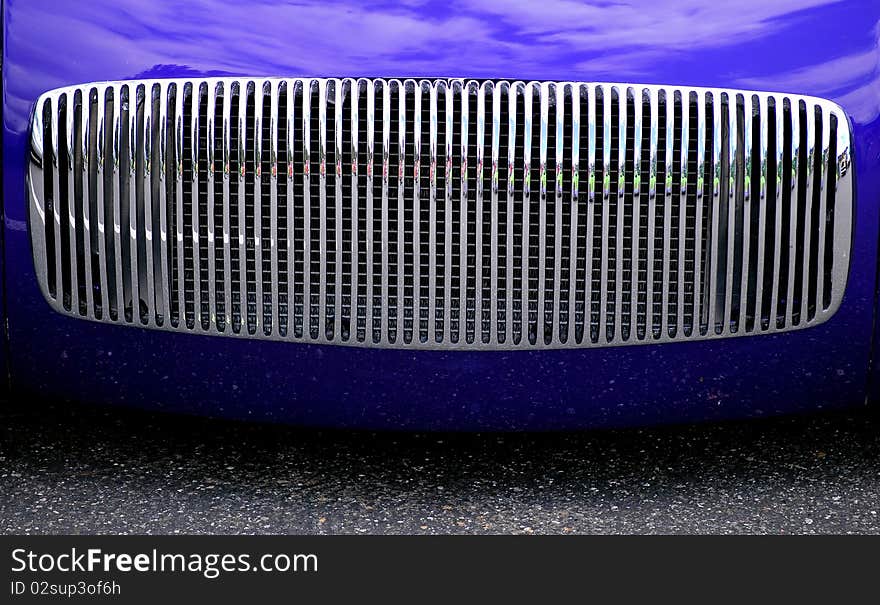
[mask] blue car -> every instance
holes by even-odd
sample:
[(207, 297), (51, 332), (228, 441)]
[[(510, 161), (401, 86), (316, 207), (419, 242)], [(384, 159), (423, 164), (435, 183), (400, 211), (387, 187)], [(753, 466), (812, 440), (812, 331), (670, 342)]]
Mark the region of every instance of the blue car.
[(217, 416), (335, 427), (458, 430), (572, 429), (746, 417), (863, 405), (877, 396), (876, 325), (880, 210), (880, 4), (872, 0), (623, 1), (619, 2), (472, 0), (395, 3), (303, 0), (292, 2), (6, 0), (3, 9), (3, 367), (12, 393)]

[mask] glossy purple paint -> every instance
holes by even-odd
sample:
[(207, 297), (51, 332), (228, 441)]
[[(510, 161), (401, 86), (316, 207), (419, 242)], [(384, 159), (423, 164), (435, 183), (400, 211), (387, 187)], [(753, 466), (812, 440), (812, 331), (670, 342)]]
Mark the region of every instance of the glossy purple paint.
[[(149, 0), (95, 0), (85, 3), (40, 0), (6, 0), (3, 60), (3, 149), (6, 275), (10, 360), (14, 387), (63, 398), (314, 425), (447, 429), (557, 429), (753, 416), (862, 404), (866, 399), (874, 318), (880, 193), (880, 5), (874, 0), (745, 0), (729, 3), (706, 0), (634, 0), (618, 2), (479, 0), (392, 3), (304, 0), (295, 3)], [(576, 351), (512, 352), (415, 352), (230, 340), (93, 324), (54, 314), (43, 300), (34, 277), (26, 221), (24, 166), (29, 111), (40, 93), (61, 85), (144, 76), (179, 77), (223, 74), (310, 76), (442, 76), (589, 80), (736, 87), (818, 95), (839, 102), (853, 120), (858, 192), (853, 259), (847, 292), (840, 310), (828, 323), (802, 332), (719, 341)]]

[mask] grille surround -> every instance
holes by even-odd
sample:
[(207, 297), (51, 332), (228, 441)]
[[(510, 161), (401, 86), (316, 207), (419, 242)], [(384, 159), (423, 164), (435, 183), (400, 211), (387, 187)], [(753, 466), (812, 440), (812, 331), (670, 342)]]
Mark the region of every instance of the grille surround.
[(51, 307), (67, 316), (172, 331), (297, 342), (422, 349), (502, 349), (573, 348), (700, 340), (801, 329), (828, 321), (840, 305), (848, 278), (854, 204), (850, 125), (840, 106), (814, 97), (736, 90), (626, 84), (437, 80), (207, 78), (93, 83), (50, 91), (39, 98), (32, 121), (28, 184), (32, 246), (38, 283)]

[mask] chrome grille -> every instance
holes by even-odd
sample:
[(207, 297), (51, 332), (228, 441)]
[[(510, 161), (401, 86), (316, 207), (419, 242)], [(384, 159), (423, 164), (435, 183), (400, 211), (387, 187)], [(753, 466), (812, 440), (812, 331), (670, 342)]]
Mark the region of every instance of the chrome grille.
[(727, 90), (613, 84), (442, 80), (222, 79), (103, 82), (55, 90), (41, 96), (34, 111), (29, 179), (31, 232), (37, 279), (50, 305), (60, 313), (99, 321), (194, 333), (366, 346), (487, 349), (584, 347), (702, 339), (789, 330), (822, 323), (838, 308), (846, 285), (852, 236), (853, 196), (849, 125), (841, 108), (827, 101), (802, 96)]

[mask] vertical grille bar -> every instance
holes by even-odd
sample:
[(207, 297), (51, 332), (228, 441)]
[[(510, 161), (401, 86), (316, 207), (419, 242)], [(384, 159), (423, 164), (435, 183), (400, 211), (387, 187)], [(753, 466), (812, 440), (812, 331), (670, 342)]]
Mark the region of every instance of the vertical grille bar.
[(554, 338), (562, 339), (562, 325), (560, 312), (562, 275), (563, 209), (563, 197), (565, 193), (563, 185), (565, 131), (565, 97), (566, 85), (560, 83), (553, 87), (555, 102), (555, 123), (548, 126), (555, 131), (554, 139), (555, 145), (553, 151), (554, 162), (553, 183), (554, 208), (553, 217), (553, 273), (550, 280), (552, 287), (542, 286), (552, 296), (552, 312), (549, 333), (545, 334), (545, 344), (550, 344)]
[(113, 102), (113, 122), (111, 155), (111, 189), (110, 212), (112, 216), (113, 227), (111, 236), (114, 253), (107, 256), (108, 262), (113, 258), (115, 301), (115, 314), (121, 321), (125, 321), (125, 300), (123, 290), (123, 263), (124, 255), (122, 251), (121, 189), (125, 185), (121, 182), (127, 177), (122, 173), (120, 163), (125, 143), (123, 139), (123, 107), (122, 92), (125, 88), (121, 88), (112, 94)]
[(445, 94), (441, 102), (445, 103), (446, 112), (444, 147), (444, 232), (444, 298), (443, 302), (444, 320), (443, 342), (451, 342), (453, 333), (452, 324), (452, 298), (453, 294), (452, 285), (454, 278), (452, 274), (452, 260), (455, 253), (453, 249), (453, 231), (456, 227), (453, 217), (453, 192), (454, 188), (453, 181), (454, 177), (453, 170), (454, 106), (456, 91), (453, 84), (444, 84), (443, 90)]
[(775, 134), (775, 173), (772, 177), (775, 181), (775, 206), (774, 237), (772, 290), (771, 299), (769, 328), (780, 328), (784, 324), (783, 319), (784, 315), (779, 312), (781, 306), (779, 302), (781, 261), (783, 207), (784, 187), (784, 157), (785, 153), (784, 124), (784, 115), (782, 99), (774, 96)]
[(360, 303), (359, 298), (359, 285), (360, 243), (359, 238), (361, 217), (359, 215), (359, 180), (361, 176), (359, 172), (359, 147), (360, 123), (359, 118), (361, 85), (362, 81), (354, 80), (350, 82), (351, 114), (351, 130), (350, 134), (351, 156), (351, 198), (350, 205), (352, 215), (351, 226), (351, 265), (350, 288), (351, 295), (350, 328), (350, 338), (355, 341), (360, 341), (358, 327)]
[[(373, 342), (388, 342), (387, 318), (389, 312), (388, 295), (390, 279), (389, 266), (390, 245), (388, 239), (388, 228), (390, 201), (389, 192), (390, 164), (390, 131), (392, 119), (391, 104), (391, 88), (385, 82), (381, 85), (382, 97), (382, 141), (381, 206), (381, 220), (380, 231), (378, 235), (381, 261), (380, 266), (381, 270), (380, 289), (377, 297), (374, 291), (378, 305), (373, 307), (372, 324)], [(401, 245), (398, 249), (397, 272), (402, 275), (400, 257)], [(398, 83), (401, 99), (405, 98), (405, 87)], [(369, 222), (374, 223), (374, 215), (371, 209)], [(400, 231), (404, 230), (402, 218), (398, 225)], [(399, 170), (403, 171), (404, 163), (400, 161)], [(401, 116), (405, 115), (403, 104), (401, 108)], [(401, 131), (406, 131), (402, 124)], [(377, 237), (374, 231), (373, 237)]]
[[(140, 323), (139, 260), (138, 232), (137, 157), (139, 145), (137, 110), (139, 93), (136, 86), (130, 84), (128, 93), (127, 114), (127, 138), (125, 142), (126, 166), (128, 170), (125, 185), (127, 192), (127, 199), (121, 203), (127, 204), (128, 225), (123, 225), (127, 232), (128, 238), (123, 237), (123, 243), (129, 250), (129, 266), (122, 269), (129, 272), (126, 280), (128, 291), (125, 304), (127, 320), (136, 323)], [(128, 300), (131, 301), (131, 314), (128, 320)]]
[(238, 235), (239, 297), (238, 301), (239, 327), (241, 333), (251, 333), (249, 303), (247, 259), (247, 238), (246, 211), (247, 197), (246, 186), (247, 154), (253, 152), (248, 148), (247, 127), (248, 118), (247, 107), (249, 102), (251, 83), (243, 82), (239, 89), (237, 128), (237, 139), (238, 143), (237, 158), (237, 179), (238, 206), (237, 213)]
[(665, 128), (664, 177), (662, 188), (664, 200), (663, 205), (663, 273), (661, 316), (661, 333), (671, 337), (675, 335), (675, 326), (670, 326), (670, 291), (674, 285), (669, 278), (672, 261), (672, 207), (673, 203), (674, 121), (674, 96), (672, 91), (667, 91), (665, 98)]
[(86, 314), (91, 319), (97, 318), (95, 288), (94, 282), (98, 277), (93, 275), (92, 266), (92, 260), (97, 251), (92, 252), (92, 242), (94, 225), (91, 210), (93, 202), (92, 186), (92, 176), (94, 168), (92, 157), (94, 145), (92, 140), (93, 118), (91, 114), (91, 107), (92, 91), (87, 88), (79, 90), (80, 99), (79, 112), (81, 125), (77, 133), (76, 145), (82, 158), (82, 163), (79, 176), (81, 180), (82, 196), (82, 219), (83, 261), (85, 278)]
[(630, 302), (630, 314), (629, 323), (631, 340), (640, 339), (638, 327), (639, 321), (638, 311), (639, 279), (641, 256), (640, 231), (641, 207), (643, 202), (641, 198), (641, 174), (643, 115), (643, 89), (633, 89), (633, 148), (632, 152), (633, 166), (631, 192), (632, 190), (632, 240), (630, 265), (631, 277)]
[(327, 300), (327, 274), (328, 270), (327, 257), (327, 187), (326, 183), (327, 157), (327, 104), (328, 82), (318, 80), (318, 147), (319, 211), (319, 279), (318, 290), (318, 332), (320, 340), (331, 340), (333, 336), (328, 327), (327, 318), (329, 306)]
[(689, 107), (689, 101), (686, 90), (676, 95), (676, 105), (680, 104), (681, 119), (680, 124), (680, 137), (681, 143), (679, 172), (680, 176), (679, 187), (679, 194), (678, 261), (677, 306), (676, 331), (682, 333), (685, 329), (685, 310), (686, 284), (689, 280), (685, 269), (687, 242), (687, 222), (688, 192)]
[(215, 120), (217, 101), (220, 96), (222, 88), (218, 86), (207, 88), (207, 113), (208, 119), (205, 127), (206, 131), (207, 175), (207, 246), (209, 315), (208, 326), (218, 330), (217, 312), (216, 269), (216, 257), (215, 240), (216, 236), (215, 209), (216, 203), (214, 181), (216, 159), (215, 154)]
[(696, 190), (695, 249), (694, 310), (691, 334), (699, 335), (703, 334), (702, 328), (705, 311), (702, 288), (703, 284), (707, 282), (705, 277), (707, 270), (703, 268), (705, 259), (703, 258), (704, 238), (703, 226), (704, 222), (705, 166), (705, 141), (706, 97), (700, 93), (695, 93), (697, 112), (696, 169)]
[(99, 319), (108, 318), (115, 321), (115, 318), (110, 315), (109, 279), (107, 269), (107, 256), (106, 235), (107, 225), (105, 213), (105, 182), (107, 173), (105, 167), (108, 153), (106, 123), (106, 105), (107, 87), (98, 87), (96, 93), (97, 132), (96, 137), (96, 165), (94, 178), (96, 190), (97, 228), (99, 264), (100, 298), (100, 307), (96, 314)]
[(711, 254), (711, 259), (709, 304), (709, 317), (708, 321), (709, 331), (717, 334), (721, 333), (724, 320), (723, 315), (723, 298), (719, 301), (719, 293), (720, 272), (724, 270), (719, 258), (719, 237), (721, 229), (726, 229), (726, 225), (720, 225), (719, 217), (722, 203), (721, 194), (722, 163), (720, 159), (722, 146), (721, 103), (721, 97), (719, 91), (712, 91), (713, 118), (712, 141), (712, 169), (713, 177), (712, 188)]
[(427, 340), (437, 342), (436, 313), (436, 292), (438, 287), (437, 264), (437, 182), (437, 149), (438, 133), (437, 114), (438, 108), (437, 87), (428, 85), (430, 117), (429, 130), (429, 251), (428, 307), (429, 311), (428, 317)]
[(367, 195), (367, 214), (364, 219), (367, 225), (367, 286), (366, 309), (366, 342), (373, 342), (373, 301), (374, 249), (373, 225), (374, 207), (375, 140), (375, 85), (373, 81), (366, 81), (367, 105), (367, 161), (366, 165)]
[(789, 98), (787, 116), (790, 121), (791, 141), (791, 149), (790, 190), (788, 191), (790, 208), (788, 253), (787, 294), (785, 301), (786, 313), (785, 326), (792, 326), (795, 322), (794, 303), (795, 281), (795, 271), (797, 240), (799, 185), (800, 157), (801, 153), (800, 142), (800, 126), (797, 114), (797, 101), (792, 102)]
[(593, 245), (592, 240), (595, 227), (596, 163), (596, 110), (597, 86), (586, 86), (587, 98), (587, 127), (588, 131), (587, 150), (587, 203), (585, 209), (587, 225), (585, 233), (587, 240), (584, 244), (585, 257), (584, 264), (584, 286), (585, 290), (583, 300), (584, 307), (583, 334), (577, 345), (585, 341), (592, 342), (592, 330), (591, 307), (594, 294), (592, 273), (593, 263)]
[(231, 109), (233, 90), (231, 85), (223, 86), (222, 129), (222, 212), (222, 238), (224, 265), (224, 313), (223, 322), (224, 330), (232, 331), (232, 272), (231, 239), (232, 235), (230, 225), (231, 218), (230, 207), (231, 199), (230, 188), (232, 116)]
[(499, 155), (501, 120), (501, 85), (492, 87), (491, 153), (490, 157), (491, 165), (490, 172), (491, 186), (490, 252), (490, 287), (494, 301), (490, 300), (491, 314), (489, 329), (490, 339), (493, 331), (495, 332), (495, 339), (503, 341), (504, 337), (499, 321), (499, 306), (501, 302), (498, 292), (498, 276), (499, 252), (500, 246), (498, 217), (499, 211)]
[(617, 93), (618, 111), (618, 121), (617, 125), (618, 133), (616, 203), (616, 222), (615, 240), (616, 248), (614, 253), (615, 265), (615, 271), (614, 324), (611, 332), (607, 337), (610, 342), (616, 334), (623, 340), (627, 340), (629, 335), (623, 328), (623, 301), (625, 287), (624, 272), (626, 213), (625, 208), (627, 203), (626, 190), (626, 174), (628, 109), (627, 105), (628, 89), (624, 88), (615, 89)]
[(475, 265), (474, 270), (475, 290), (475, 342), (484, 342), (483, 325), (483, 260), (483, 218), (484, 180), (483, 176), (485, 147), (485, 96), (488, 91), (488, 84), (484, 83), (479, 88), (477, 94), (476, 141), (475, 190), (476, 197), (475, 208), (476, 225), (475, 230)]
[(175, 312), (175, 320), (178, 325), (186, 326), (185, 316), (184, 290), (183, 215), (183, 151), (184, 123), (183, 112), (184, 84), (177, 84), (175, 91), (175, 103), (174, 118), (176, 123), (174, 137), (174, 182), (173, 186), (175, 194), (174, 206), (175, 216), (175, 247), (176, 273), (173, 279), (177, 297), (177, 306)]
[(807, 323), (809, 316), (810, 284), (811, 244), (812, 227), (811, 220), (813, 214), (814, 194), (814, 164), (816, 126), (815, 112), (812, 106), (806, 105), (805, 109), (806, 123), (806, 163), (800, 168), (805, 172), (806, 191), (801, 194), (804, 198), (803, 210), (804, 214), (802, 221), (806, 225), (802, 232), (803, 236), (802, 273), (799, 319), (800, 323)]
[[(248, 328), (251, 333), (265, 332), (271, 327), (265, 316), (263, 259), (262, 232), (262, 221), (263, 150), (264, 142), (263, 138), (264, 110), (264, 85), (257, 80), (254, 85), (253, 105), (254, 109), (253, 124), (253, 148), (251, 152), (253, 171), (251, 179), (253, 184), (252, 199), (253, 208), (250, 228), (252, 235), (246, 245), (253, 248), (254, 269), (253, 286), (255, 290), (255, 295), (253, 299), (254, 311), (254, 324)], [(326, 267), (326, 259), (322, 259), (322, 267)], [(322, 221), (322, 235), (326, 232)]]
[(760, 118), (759, 147), (759, 155), (757, 162), (759, 169), (758, 179), (760, 179), (758, 199), (752, 201), (759, 204), (757, 265), (754, 318), (754, 324), (763, 325), (764, 319), (763, 303), (764, 299), (764, 273), (767, 255), (766, 241), (767, 237), (767, 206), (769, 202), (768, 197), (768, 179), (773, 177), (768, 172), (768, 149), (769, 145), (768, 120), (768, 99), (766, 95), (760, 95), (758, 99), (758, 110)]
[(144, 227), (143, 238), (138, 237), (139, 243), (143, 248), (145, 255), (143, 259), (146, 275), (139, 269), (139, 278), (145, 279), (147, 304), (145, 310), (147, 314), (141, 319), (145, 324), (155, 326), (160, 313), (156, 282), (156, 271), (158, 267), (158, 257), (155, 243), (157, 238), (155, 221), (158, 216), (158, 207), (154, 199), (155, 192), (154, 187), (156, 182), (153, 175), (154, 165), (153, 133), (155, 129), (154, 114), (154, 86), (148, 85), (143, 87), (143, 110), (142, 127), (139, 131), (143, 177), (142, 184), (143, 199), (138, 210)]
[(823, 294), (825, 274), (826, 238), (826, 229), (828, 220), (827, 205), (828, 193), (827, 191), (831, 166), (829, 160), (830, 133), (832, 125), (830, 116), (821, 116), (822, 124), (821, 147), (816, 152), (819, 156), (817, 165), (820, 173), (816, 176), (819, 186), (818, 198), (819, 196), (818, 224), (814, 226), (818, 243), (817, 261), (815, 291), (815, 306), (811, 313), (810, 320), (812, 321), (824, 309)]
[(270, 183), (270, 199), (274, 201), (270, 206), (270, 275), (271, 327), (268, 333), (276, 333), (280, 335), (280, 290), (278, 226), (278, 157), (281, 141), (279, 141), (279, 90), (277, 82), (270, 82), (269, 87), (270, 96), (269, 159)]
[(190, 164), (191, 168), (190, 183), (191, 199), (187, 211), (191, 218), (191, 229), (188, 235), (191, 239), (192, 253), (192, 266), (193, 300), (186, 303), (193, 309), (194, 326), (203, 326), (201, 307), (201, 283), (200, 276), (201, 254), (199, 242), (200, 236), (199, 227), (200, 215), (199, 208), (201, 200), (199, 188), (200, 134), (200, 116), (201, 86), (197, 83), (193, 83), (191, 87), (190, 104)]
[[(303, 198), (303, 333), (313, 340), (318, 337), (318, 329), (313, 320), (315, 316), (312, 312), (312, 199), (312, 155), (311, 151), (312, 135), (312, 91), (316, 84), (311, 80), (306, 80), (303, 84), (302, 96), (303, 110), (302, 118), (303, 182), (302, 190)], [(372, 121), (372, 111), (369, 119)]]
[(168, 123), (170, 117), (168, 111), (170, 99), (170, 86), (161, 82), (158, 86), (158, 104), (159, 110), (157, 130), (158, 140), (154, 142), (154, 148), (158, 148), (158, 163), (155, 167), (158, 173), (159, 239), (160, 274), (156, 278), (162, 285), (157, 287), (157, 293), (161, 292), (161, 318), (156, 324), (162, 326), (171, 324), (170, 283), (170, 270), (168, 246), (170, 233), (168, 227), (170, 219), (168, 210), (169, 196), (167, 192), (170, 183), (167, 179), (169, 156), (172, 152), (172, 148), (168, 141), (173, 132)]
[[(404, 336), (406, 318), (405, 301), (405, 272), (404, 253), (406, 190), (405, 186), (406, 170), (406, 134), (407, 130), (406, 111), (407, 104), (406, 87), (399, 81), (395, 83), (398, 96), (398, 116), (397, 201), (397, 207), (396, 220), (397, 230), (395, 271), (396, 281), (396, 338), (402, 341)], [(385, 138), (386, 146), (391, 145), (390, 132), (392, 121), (390, 112), (392, 105), (388, 94), (386, 121), (389, 133)], [(386, 197), (386, 203), (383, 203), (383, 227), (387, 231), (390, 209), (390, 198)], [(383, 273), (390, 286), (390, 276), (387, 262), (383, 265)], [(388, 313), (384, 313), (383, 317), (388, 317)], [(387, 261), (387, 254), (382, 259)], [(389, 241), (386, 249), (390, 248)]]
[[(533, 134), (533, 92), (534, 88), (532, 84), (526, 84), (524, 88), (525, 92), (524, 99), (523, 174), (522, 205), (523, 227), (522, 237), (521, 278), (521, 342), (533, 343), (530, 332), (528, 283), (529, 279), (529, 261), (528, 251), (530, 233), (531, 173), (531, 142)], [(465, 113), (463, 110), (463, 121)]]
[(545, 343), (552, 332), (552, 328), (547, 320), (546, 282), (547, 224), (548, 217), (547, 206), (548, 189), (547, 184), (547, 168), (549, 116), (549, 99), (553, 88), (545, 82), (541, 85), (540, 114), (540, 133), (539, 184), (540, 189), (539, 224), (538, 297), (538, 343)]
[[(612, 123), (611, 119), (612, 89), (603, 87), (603, 135), (602, 176), (603, 180), (602, 191), (602, 223), (601, 234), (608, 234), (610, 217), (609, 211), (610, 205), (610, 191), (611, 179), (610, 175), (611, 155), (611, 133)], [(601, 270), (601, 287), (599, 326), (599, 340), (610, 340), (607, 326), (608, 282), (608, 270)], [(608, 264), (609, 244), (607, 235), (602, 237), (600, 263), (604, 267)]]
[(421, 269), (420, 252), (421, 248), (420, 227), (421, 205), (421, 177), (422, 123), (422, 90), (419, 83), (410, 81), (414, 97), (413, 124), (413, 147), (412, 185), (413, 189), (412, 200), (412, 232), (411, 236), (412, 256), (411, 286), (412, 296), (412, 332), (411, 341), (421, 341)]
[(76, 181), (77, 173), (75, 161), (77, 146), (76, 142), (77, 132), (76, 115), (78, 111), (75, 99), (76, 91), (66, 93), (66, 106), (65, 115), (66, 119), (65, 142), (66, 152), (67, 192), (69, 200), (67, 205), (68, 211), (67, 221), (68, 225), (69, 259), (71, 309), (78, 314), (80, 313), (80, 292), (78, 282), (78, 274), (79, 256), (77, 252), (77, 231), (78, 233), (76, 210), (81, 204), (77, 194)]
[(576, 319), (579, 313), (578, 308), (578, 283), (577, 272), (579, 251), (578, 232), (579, 213), (581, 212), (579, 193), (580, 185), (579, 181), (580, 163), (581, 86), (573, 83), (570, 87), (572, 118), (572, 132), (571, 139), (572, 143), (571, 156), (571, 205), (570, 228), (569, 287), (568, 297), (569, 305), (569, 316), (565, 338), (565, 343), (573, 343), (576, 337)]
[(342, 188), (342, 131), (343, 125), (342, 116), (343, 108), (344, 82), (337, 79), (334, 83), (334, 127), (333, 131), (334, 163), (333, 167), (334, 175), (334, 205), (335, 217), (334, 224), (335, 228), (334, 241), (335, 246), (334, 261), (335, 270), (333, 332), (335, 338), (344, 339), (341, 323), (342, 315), (342, 301), (343, 249)]

